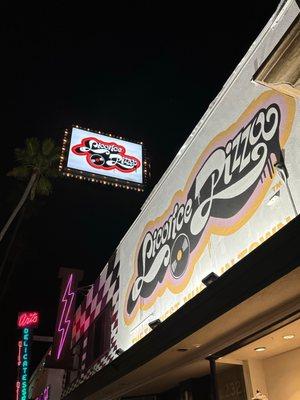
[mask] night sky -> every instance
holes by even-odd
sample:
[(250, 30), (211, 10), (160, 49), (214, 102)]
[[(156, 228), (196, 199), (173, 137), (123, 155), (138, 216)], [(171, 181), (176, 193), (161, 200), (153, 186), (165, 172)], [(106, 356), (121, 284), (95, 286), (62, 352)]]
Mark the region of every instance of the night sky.
[[(0, 399), (13, 399), (16, 369), (16, 348), (18, 333), (16, 327), (17, 312), (23, 310), (38, 310), (41, 314), (41, 324), (36, 334), (53, 335), (60, 282), (57, 276), (59, 266), (81, 268), (86, 273), (82, 285), (91, 284), (136, 217), (144, 201), (200, 118), (277, 7), (278, 0), (247, 2), (227, 2), (227, 6), (220, 8), (217, 1), (203, 7), (198, 3), (181, 2), (179, 7), (176, 3), (143, 1), (101, 3), (94, 9), (84, 2), (80, 7), (43, 4), (43, 8), (30, 9), (27, 4), (21, 8), (16, 3), (2, 13), (2, 98), (4, 104), (1, 130), (0, 197), (0, 222), (2, 227), (17, 201), (23, 186), (5, 174), (14, 166), (14, 148), (23, 146), (26, 137), (53, 138), (60, 146), (64, 130), (74, 124), (142, 141), (146, 144), (152, 167), (152, 180), (144, 193), (106, 187), (102, 185), (61, 178), (55, 179), (53, 194), (35, 203), (21, 226), (7, 261), (5, 279), (1, 281), (0, 292), (6, 286), (7, 290), (1, 303), (0, 366), (1, 374)], [(35, 343), (32, 349), (35, 363), (46, 347)], [(2, 261), (12, 233), (12, 228), (0, 247), (0, 256)]]

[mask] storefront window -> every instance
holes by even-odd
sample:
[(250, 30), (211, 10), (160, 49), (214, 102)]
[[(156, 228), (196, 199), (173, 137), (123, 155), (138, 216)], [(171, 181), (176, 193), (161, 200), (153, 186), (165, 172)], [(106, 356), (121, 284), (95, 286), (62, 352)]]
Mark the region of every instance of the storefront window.
[(219, 400), (300, 400), (300, 320), (298, 319), (240, 348), (224, 356), (216, 361), (216, 380)]
[(245, 385), (243, 369), (243, 365), (236, 364), (230, 363), (226, 363), (218, 362), (216, 365), (217, 382), (218, 390), (219, 400), (247, 400), (246, 388)]

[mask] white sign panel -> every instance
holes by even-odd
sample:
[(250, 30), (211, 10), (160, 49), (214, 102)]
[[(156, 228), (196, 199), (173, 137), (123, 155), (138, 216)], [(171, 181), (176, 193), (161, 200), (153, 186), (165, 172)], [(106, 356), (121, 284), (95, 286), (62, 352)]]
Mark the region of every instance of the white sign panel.
[(143, 152), (142, 145), (101, 134), (94, 133), (90, 131), (78, 128), (72, 128), (67, 164), (67, 168), (69, 168), (115, 179), (128, 181), (140, 184), (143, 184)]

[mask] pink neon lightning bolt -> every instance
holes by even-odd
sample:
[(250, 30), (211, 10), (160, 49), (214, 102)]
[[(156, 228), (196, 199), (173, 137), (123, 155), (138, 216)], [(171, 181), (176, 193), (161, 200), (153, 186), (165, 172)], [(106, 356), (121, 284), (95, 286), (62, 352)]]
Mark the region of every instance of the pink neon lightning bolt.
[(70, 291), (70, 290), (72, 283), (73, 278), (73, 274), (71, 274), (68, 281), (62, 300), (63, 303), (64, 301), (64, 305), (60, 320), (60, 322), (58, 328), (58, 332), (61, 332), (60, 341), (57, 353), (57, 359), (59, 359), (64, 345), (67, 334), (69, 329), (70, 323), (69, 315), (74, 296), (75, 293)]

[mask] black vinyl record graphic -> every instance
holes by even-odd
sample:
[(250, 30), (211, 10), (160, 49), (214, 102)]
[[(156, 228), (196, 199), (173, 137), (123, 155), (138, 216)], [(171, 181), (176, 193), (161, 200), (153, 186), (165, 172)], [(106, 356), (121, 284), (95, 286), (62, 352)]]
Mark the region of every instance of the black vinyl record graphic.
[(188, 237), (184, 234), (180, 234), (176, 239), (176, 240), (173, 245), (171, 252), (171, 272), (174, 278), (178, 279), (179, 278), (183, 275), (186, 270), (189, 258), (190, 250), (190, 243)]
[(91, 156), (91, 160), (95, 165), (100, 166), (101, 166), (105, 164), (105, 158), (103, 156), (99, 154), (100, 155), (96, 154), (98, 155), (93, 155)]

